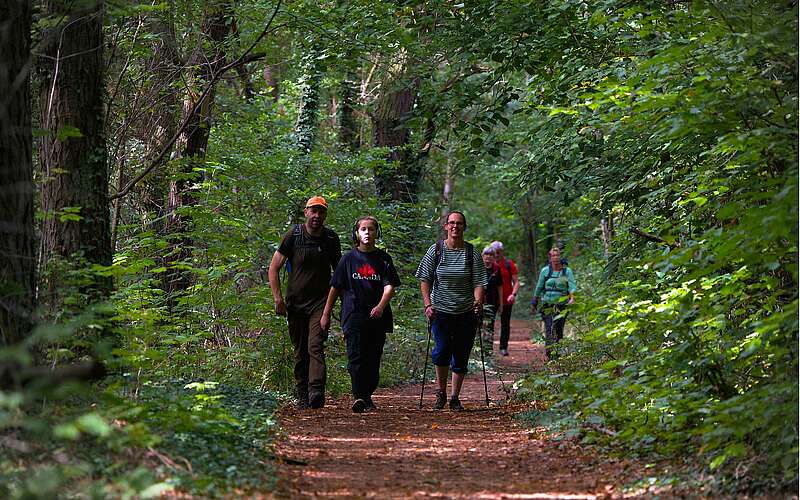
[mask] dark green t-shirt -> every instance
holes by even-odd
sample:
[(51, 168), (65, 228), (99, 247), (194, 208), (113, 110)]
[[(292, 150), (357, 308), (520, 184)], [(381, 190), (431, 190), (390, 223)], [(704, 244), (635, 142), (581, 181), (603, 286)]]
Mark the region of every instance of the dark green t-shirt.
[(324, 306), (328, 294), (331, 275), (341, 257), (341, 247), (338, 235), (331, 229), (324, 227), (321, 235), (316, 237), (309, 234), (302, 223), (299, 228), (301, 233), (297, 235), (294, 227), (284, 235), (278, 250), (283, 255), (288, 259), (288, 277), (286, 297), (286, 305), (291, 310), (308, 313)]

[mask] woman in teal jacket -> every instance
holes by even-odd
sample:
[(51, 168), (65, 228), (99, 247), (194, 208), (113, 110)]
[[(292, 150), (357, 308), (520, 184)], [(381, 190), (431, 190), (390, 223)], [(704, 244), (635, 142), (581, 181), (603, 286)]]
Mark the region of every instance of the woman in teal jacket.
[(532, 308), (534, 312), (540, 300), (542, 318), (545, 324), (545, 342), (547, 358), (550, 359), (553, 351), (552, 346), (563, 338), (563, 331), (566, 319), (565, 309), (567, 305), (573, 304), (575, 300), (576, 283), (572, 271), (561, 258), (560, 250), (555, 246), (548, 252), (549, 264), (541, 269), (532, 301)]

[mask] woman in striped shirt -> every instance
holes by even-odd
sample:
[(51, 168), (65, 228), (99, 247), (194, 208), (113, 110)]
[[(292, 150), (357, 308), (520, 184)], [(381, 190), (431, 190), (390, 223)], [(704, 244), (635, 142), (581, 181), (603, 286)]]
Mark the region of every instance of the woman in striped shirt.
[(427, 318), (430, 322), (435, 344), (432, 353), (432, 360), (435, 367), (437, 384), (435, 409), (444, 409), (446, 399), (448, 369), (452, 371), (452, 386), (449, 406), (452, 411), (460, 411), (464, 409), (459, 399), (460, 390), (467, 371), (467, 365), (476, 332), (478, 314), (482, 307), (487, 276), (480, 256), (471, 244), (464, 241), (464, 232), (466, 228), (466, 216), (461, 212), (453, 211), (448, 214), (444, 227), (447, 238), (429, 247), (415, 274), (419, 281)]

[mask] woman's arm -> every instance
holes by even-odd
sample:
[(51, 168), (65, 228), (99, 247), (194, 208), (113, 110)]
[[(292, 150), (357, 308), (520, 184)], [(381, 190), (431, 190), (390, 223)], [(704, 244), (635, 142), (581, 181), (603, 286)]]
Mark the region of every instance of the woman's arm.
[(571, 304), (575, 302), (576, 283), (573, 272), (572, 272), (571, 268), (567, 267), (566, 271), (566, 275), (568, 280), (568, 289), (569, 297), (568, 304)]
[(540, 272), (538, 279), (537, 284), (534, 291), (534, 298), (541, 298), (544, 293), (545, 283), (546, 274), (544, 268)]
[(332, 287), (331, 286), (327, 299), (320, 321), (320, 326), (322, 330), (327, 331), (330, 326), (331, 320), (330, 322), (331, 312), (333, 307), (335, 303), (341, 292), (339, 289)]
[(484, 300), (485, 288), (482, 286), (477, 286), (473, 288), (474, 302), (473, 307), (476, 313), (481, 313)]
[(429, 283), (425, 280), (420, 280), (420, 289), (423, 300), (424, 306), (424, 313), (428, 319), (432, 319), (435, 313), (433, 308), (431, 296), (431, 287)]

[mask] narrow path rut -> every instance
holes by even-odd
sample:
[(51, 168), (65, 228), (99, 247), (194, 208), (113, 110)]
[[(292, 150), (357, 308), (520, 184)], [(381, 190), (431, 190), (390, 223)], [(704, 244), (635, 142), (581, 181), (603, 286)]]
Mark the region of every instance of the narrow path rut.
[[(397, 498), (420, 497), (455, 498), (617, 498), (619, 485), (629, 476), (630, 466), (622, 461), (600, 457), (572, 442), (550, 440), (541, 433), (523, 428), (512, 417), (524, 407), (507, 404), (503, 384), (496, 374), (489, 374), (490, 399), (499, 402), (486, 409), (482, 374), (478, 371), (467, 375), (461, 397), (467, 412), (433, 411), (433, 384), (426, 384), (424, 407), (418, 411), (419, 385), (379, 390), (373, 398), (380, 410), (361, 414), (352, 414), (349, 397), (329, 402), (323, 410), (299, 412), (292, 407), (285, 408), (279, 416), (284, 435), (277, 444), (276, 455), (306, 463), (302, 465), (280, 464), (278, 471), (278, 496), (286, 498)], [(528, 369), (540, 365), (543, 359), (542, 346), (529, 343), (529, 324), (516, 320), (512, 325), (510, 356), (498, 359), (500, 375), (507, 388)]]

